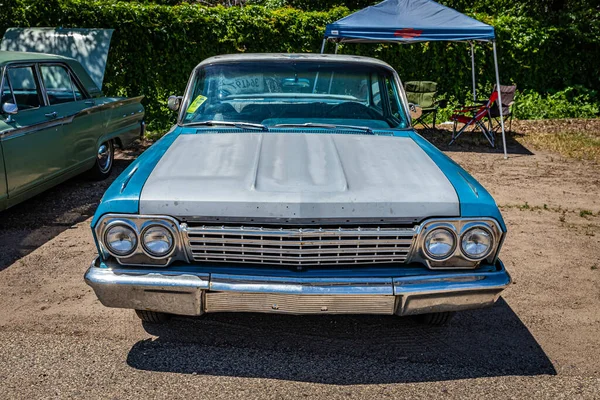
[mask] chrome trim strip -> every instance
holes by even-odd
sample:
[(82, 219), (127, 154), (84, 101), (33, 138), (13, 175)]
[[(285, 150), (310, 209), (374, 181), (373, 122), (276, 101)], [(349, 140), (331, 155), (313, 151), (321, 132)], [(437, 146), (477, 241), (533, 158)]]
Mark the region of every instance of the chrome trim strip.
[(8, 129), (0, 132), (0, 141), (8, 140), (12, 138), (19, 137), (54, 127), (63, 125), (72, 121), (73, 117), (72, 116), (68, 116), (45, 121), (37, 124), (20, 127), (21, 128)]
[(211, 274), (209, 289), (215, 291), (228, 291), (262, 293), (297, 294), (311, 295), (320, 294), (385, 295), (394, 295), (392, 278), (302, 278), (286, 277), (216, 274)]
[(208, 225), (223, 224), (235, 224), (262, 225), (266, 228), (273, 226), (291, 225), (296, 226), (317, 227), (326, 225), (345, 226), (369, 225), (392, 226), (406, 225), (412, 226), (424, 220), (424, 217), (402, 218), (352, 218), (351, 220), (347, 218), (320, 218), (317, 220), (313, 218), (281, 218), (247, 217), (243, 218), (239, 217), (228, 217), (192, 216), (189, 215), (185, 216), (178, 216), (178, 219), (184, 222), (192, 224), (204, 224)]

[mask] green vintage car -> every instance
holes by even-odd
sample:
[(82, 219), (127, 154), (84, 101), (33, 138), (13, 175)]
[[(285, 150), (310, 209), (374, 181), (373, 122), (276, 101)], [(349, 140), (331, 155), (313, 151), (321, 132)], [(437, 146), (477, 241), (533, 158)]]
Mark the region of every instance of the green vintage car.
[(104, 179), (110, 174), (113, 164), (115, 146), (125, 147), (143, 134), (144, 126), (144, 109), (140, 102), (143, 97), (129, 98), (110, 98), (103, 94), (98, 83), (93, 80), (81, 63), (72, 58), (48, 54), (12, 51), (0, 51), (0, 84), (1, 92), (0, 107), (0, 211), (31, 197), (78, 174), (89, 171), (91, 178)]

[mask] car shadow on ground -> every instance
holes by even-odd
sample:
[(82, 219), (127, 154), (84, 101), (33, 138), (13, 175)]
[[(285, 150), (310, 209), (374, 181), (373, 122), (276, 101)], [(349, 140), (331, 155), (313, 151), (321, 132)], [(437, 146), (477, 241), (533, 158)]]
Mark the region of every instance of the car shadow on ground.
[[(449, 145), (452, 135), (452, 130), (451, 125), (438, 126), (434, 129), (421, 129), (417, 128), (417, 132), (433, 144), (442, 151), (457, 152), (496, 153), (503, 154), (502, 139), (501, 133), (497, 133), (495, 147), (491, 147), (489, 143), (480, 131), (476, 130), (468, 130), (451, 145)], [(507, 153), (510, 155), (534, 155), (531, 151), (522, 145), (517, 139), (524, 134), (513, 131), (506, 131), (506, 141)]]
[(93, 181), (84, 174), (75, 177), (5, 211), (0, 212), (0, 271), (4, 270), (15, 262), (38, 248), (74, 225), (85, 220), (93, 215), (102, 196), (112, 182), (132, 161), (146, 147), (142, 146), (137, 146), (122, 152), (118, 152), (110, 178), (103, 181)]
[(389, 316), (297, 316), (250, 314), (209, 314), (200, 318), (177, 318), (164, 325), (144, 324), (144, 330), (158, 338), (139, 341), (131, 348), (126, 362), (135, 369), (164, 372), (275, 379), (330, 384), (372, 384), (435, 381), (495, 376), (556, 374), (553, 365), (527, 328), (504, 300), (500, 299), (493, 308), (460, 312), (447, 327), (433, 327), (421, 325), (412, 319)]

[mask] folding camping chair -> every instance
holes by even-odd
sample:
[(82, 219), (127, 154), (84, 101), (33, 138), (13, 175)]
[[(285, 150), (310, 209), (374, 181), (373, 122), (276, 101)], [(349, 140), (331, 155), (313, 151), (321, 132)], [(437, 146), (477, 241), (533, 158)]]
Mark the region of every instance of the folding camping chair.
[(435, 99), (437, 91), (437, 83), (430, 81), (410, 81), (405, 83), (405, 90), (408, 102), (421, 107), (422, 111), (421, 116), (415, 119), (415, 123), (421, 123), (426, 129), (430, 129), (429, 125), (424, 120), (426, 116), (433, 114), (433, 129), (435, 129), (436, 120), (438, 107), (444, 107), (445, 100), (437, 101)]
[[(506, 122), (509, 122), (509, 127), (508, 131), (511, 131), (512, 121), (513, 116), (512, 111), (512, 103), (513, 105), (516, 89), (516, 85), (500, 85), (501, 99), (504, 121), (506, 127)], [(501, 128), (500, 119), (500, 114), (498, 106), (498, 101), (492, 107), (489, 112), (488, 119), (489, 117), (489, 131), (496, 132)], [(494, 91), (497, 90), (495, 84)]]
[[(449, 145), (453, 144), (458, 138), (469, 127), (479, 127), (486, 138), (492, 147), (495, 147), (495, 132), (487, 127), (486, 128), (485, 119), (489, 118), (491, 107), (495, 104), (498, 97), (498, 92), (494, 90), (485, 104), (482, 105), (466, 106), (458, 110), (454, 110), (454, 114), (451, 116), (451, 120), (454, 121), (452, 139), (449, 144)], [(464, 125), (461, 129), (457, 131), (457, 127), (458, 123), (463, 123)]]

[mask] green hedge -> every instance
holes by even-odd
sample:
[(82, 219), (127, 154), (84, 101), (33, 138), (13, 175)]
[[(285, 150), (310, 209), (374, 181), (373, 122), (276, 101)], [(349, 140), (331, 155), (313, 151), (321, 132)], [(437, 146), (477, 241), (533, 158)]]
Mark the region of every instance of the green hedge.
[[(146, 3), (91, 0), (0, 0), (0, 34), (9, 26), (47, 26), (115, 28), (106, 74), (104, 90), (107, 94), (129, 96), (145, 94), (150, 129), (164, 129), (174, 118), (165, 106), (168, 95), (182, 93), (192, 68), (202, 60), (213, 55), (238, 52), (319, 52), (325, 25), (350, 13), (347, 8), (341, 7), (326, 11), (306, 11), (290, 8), (272, 9), (260, 6), (230, 7), (208, 7), (186, 3), (174, 6)], [(600, 19), (565, 15), (564, 22), (559, 26), (547, 25), (528, 16), (501, 16), (497, 18), (477, 13), (476, 18), (495, 26), (498, 35), (501, 78), (503, 83), (514, 82), (522, 89), (544, 94), (577, 85), (597, 91), (600, 87), (599, 58)], [(375, 56), (388, 62), (398, 70), (403, 80), (421, 79), (436, 80), (445, 96), (461, 101), (469, 97), (471, 76), (468, 46), (463, 43), (430, 43), (413, 45), (376, 44), (342, 46), (342, 52)], [(494, 81), (491, 45), (481, 44), (476, 54), (480, 91), (489, 92)]]

